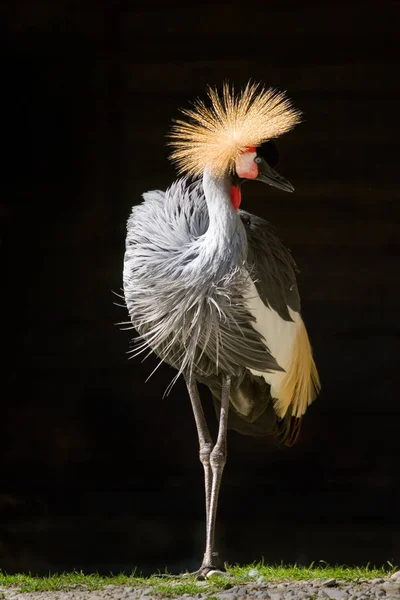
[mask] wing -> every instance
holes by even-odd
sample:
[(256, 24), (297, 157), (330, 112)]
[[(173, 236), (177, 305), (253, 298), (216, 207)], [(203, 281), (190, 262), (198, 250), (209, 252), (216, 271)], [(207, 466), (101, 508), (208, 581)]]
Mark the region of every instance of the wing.
[(262, 219), (242, 211), (241, 215), (248, 237), (248, 267), (250, 275), (250, 286), (246, 292), (245, 299), (247, 308), (255, 320), (254, 327), (264, 338), (266, 346), (284, 372), (263, 373), (248, 367), (253, 375), (262, 376), (271, 387), (271, 394), (275, 401), (275, 410), (278, 416), (282, 418), (290, 411), (292, 415), (299, 418), (306, 412), (307, 408), (315, 398), (320, 388), (319, 380), (307, 332), (300, 314), (300, 302), (295, 273), (297, 269), (291, 254), (282, 244), (268, 223)]
[(298, 313), (300, 312), (300, 301), (295, 274), (298, 270), (289, 250), (281, 242), (274, 232), (272, 226), (263, 219), (241, 210), (239, 213), (247, 233), (248, 245), (248, 262), (250, 269), (250, 273), (261, 299), (265, 305), (275, 310), (283, 320), (292, 321), (288, 308)]

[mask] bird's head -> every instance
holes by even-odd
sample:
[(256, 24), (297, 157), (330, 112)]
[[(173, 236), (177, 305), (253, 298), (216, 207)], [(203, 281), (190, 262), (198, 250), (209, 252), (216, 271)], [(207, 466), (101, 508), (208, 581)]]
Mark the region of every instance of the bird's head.
[[(301, 119), (301, 113), (294, 108), (284, 94), (271, 88), (266, 89), (259, 84), (248, 83), (239, 94), (235, 94), (233, 87), (224, 84), (221, 95), (213, 88), (208, 89), (208, 104), (198, 99), (191, 110), (181, 110), (188, 120), (177, 120), (172, 127), (170, 145), (174, 147), (171, 157), (177, 164), (180, 172), (197, 177), (202, 175), (206, 169), (216, 177), (231, 176), (233, 185), (239, 188), (242, 182), (248, 180), (257, 180), (286, 191), (293, 191), (294, 187), (274, 170), (278, 160), (278, 152), (274, 139), (293, 128)], [(234, 201), (235, 209), (238, 203)]]
[(279, 162), (279, 153), (275, 143), (271, 140), (262, 144), (258, 147), (249, 147), (236, 158), (235, 165), (234, 181), (239, 184), (248, 180), (255, 180), (263, 182), (288, 192), (293, 192), (294, 188), (292, 184), (273, 169)]

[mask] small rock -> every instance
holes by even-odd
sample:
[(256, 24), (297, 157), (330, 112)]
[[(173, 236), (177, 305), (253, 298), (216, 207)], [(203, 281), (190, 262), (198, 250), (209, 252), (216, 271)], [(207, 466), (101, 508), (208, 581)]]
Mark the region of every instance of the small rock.
[(259, 571), (257, 570), (259, 569), (254, 568), (249, 570), (248, 576), (252, 577), (256, 577), (257, 576)]
[(333, 600), (347, 600), (348, 596), (348, 594), (346, 591), (335, 588), (325, 588), (327, 589), (322, 588), (326, 595)]
[(400, 594), (400, 579), (398, 582), (396, 580), (392, 581), (388, 581), (384, 583), (383, 583), (381, 587), (385, 590), (386, 594)]
[(207, 574), (207, 579), (210, 578), (212, 578), (214, 576), (223, 576), (227, 578), (232, 577), (232, 574), (227, 572), (222, 572), (219, 570), (210, 570)]
[(389, 579), (392, 581), (399, 581), (400, 583), (400, 571), (395, 572), (393, 575), (391, 575)]
[(234, 600), (238, 597), (234, 594), (231, 594), (233, 593), (229, 590), (218, 594), (218, 598), (222, 599), (223, 600)]
[(322, 586), (325, 587), (333, 587), (337, 586), (337, 582), (336, 578), (331, 578), (322, 582)]
[(153, 593), (153, 589), (149, 587), (150, 588), (144, 588), (141, 590), (141, 594), (142, 596), (146, 596), (152, 593)]

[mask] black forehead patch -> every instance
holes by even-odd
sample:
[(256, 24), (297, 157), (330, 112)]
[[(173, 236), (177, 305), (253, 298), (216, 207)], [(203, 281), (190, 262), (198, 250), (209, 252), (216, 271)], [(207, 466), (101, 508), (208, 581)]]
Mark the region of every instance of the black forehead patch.
[(271, 167), (275, 167), (279, 162), (279, 152), (276, 143), (272, 140), (263, 143), (261, 146), (257, 147), (257, 155), (264, 159)]

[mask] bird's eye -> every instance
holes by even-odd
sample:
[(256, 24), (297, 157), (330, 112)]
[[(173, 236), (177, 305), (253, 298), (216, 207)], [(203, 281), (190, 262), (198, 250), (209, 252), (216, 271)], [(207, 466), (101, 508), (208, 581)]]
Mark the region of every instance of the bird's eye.
[(254, 160), (257, 164), (261, 163), (262, 158), (261, 160), (261, 158), (257, 156), (257, 158), (256, 156)]
[(273, 140), (269, 140), (257, 148), (257, 155), (266, 161), (268, 165), (274, 168), (279, 162), (279, 152), (277, 146)]

